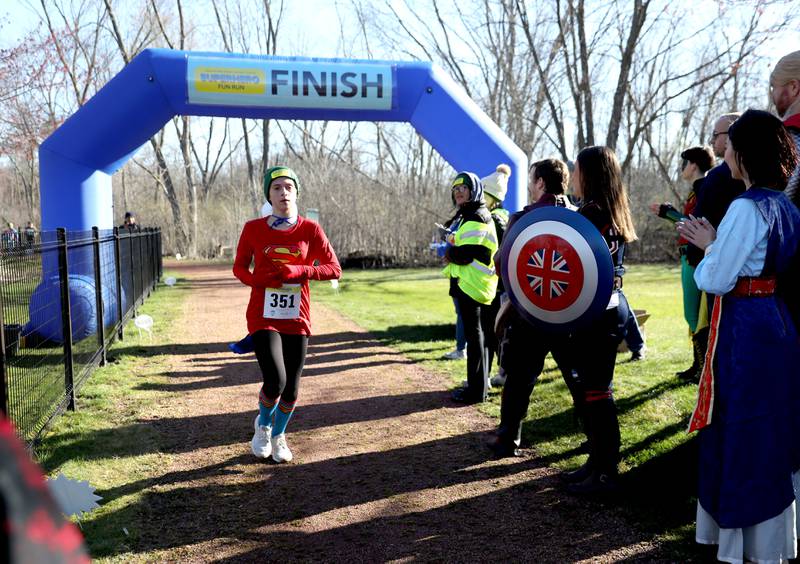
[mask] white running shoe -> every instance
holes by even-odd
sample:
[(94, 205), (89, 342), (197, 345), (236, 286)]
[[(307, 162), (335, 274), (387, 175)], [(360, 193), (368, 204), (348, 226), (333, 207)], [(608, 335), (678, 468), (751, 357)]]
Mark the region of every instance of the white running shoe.
[(491, 378), (490, 382), (492, 386), (497, 387), (503, 387), (506, 381), (506, 377), (505, 373), (499, 373)]
[(447, 360), (461, 360), (466, 359), (466, 352), (467, 351), (463, 350), (456, 349), (443, 355), (443, 358)]
[(276, 463), (289, 462), (293, 459), (293, 455), (287, 444), (285, 434), (281, 434), (271, 438), (272, 448), (272, 458)]
[(251, 442), (251, 449), (254, 455), (259, 458), (268, 458), (272, 453), (272, 445), (270, 440), (271, 432), (271, 426), (263, 426), (259, 425), (259, 415), (256, 415), (254, 423), (254, 435)]

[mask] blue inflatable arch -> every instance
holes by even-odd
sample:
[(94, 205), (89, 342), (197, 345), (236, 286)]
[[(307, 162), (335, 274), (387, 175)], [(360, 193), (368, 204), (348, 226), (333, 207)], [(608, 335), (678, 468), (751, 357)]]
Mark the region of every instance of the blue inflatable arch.
[[(176, 115), (184, 115), (272, 119), (409, 122), (455, 170), (470, 170), (482, 177), (494, 171), (497, 164), (507, 162), (513, 170), (504, 207), (514, 212), (526, 202), (527, 157), (454, 81), (432, 63), (259, 56), (152, 49), (143, 51), (70, 118), (46, 139), (39, 149), (42, 217), (42, 230), (64, 227), (69, 231), (85, 231), (94, 226), (108, 230), (114, 225), (111, 177), (152, 136)], [(82, 278), (91, 273), (82, 271), (92, 261), (71, 261), (70, 274)], [(60, 328), (55, 327), (44, 336), (60, 339)]]
[(144, 143), (176, 115), (184, 115), (276, 119), (409, 122), (454, 169), (475, 171), (479, 176), (490, 174), (500, 162), (507, 162), (513, 170), (505, 206), (514, 212), (526, 202), (527, 157), (443, 71), (431, 63), (273, 57), (151, 49), (142, 52), (78, 111), (44, 141), (40, 148), (42, 229), (89, 230), (93, 225), (103, 229), (113, 228), (111, 177)]

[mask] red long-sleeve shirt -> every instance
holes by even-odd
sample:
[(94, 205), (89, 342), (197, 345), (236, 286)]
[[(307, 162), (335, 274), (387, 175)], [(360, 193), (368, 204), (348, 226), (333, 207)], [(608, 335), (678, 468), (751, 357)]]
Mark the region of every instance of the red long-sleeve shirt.
[[(260, 330), (273, 330), (281, 333), (311, 335), (310, 303), (308, 279), (323, 280), (338, 279), (341, 275), (341, 266), (322, 228), (314, 221), (299, 216), (297, 223), (287, 231), (270, 228), (266, 218), (255, 219), (246, 223), (240, 236), (232, 273), (243, 283), (251, 287), (251, 293), (246, 315), (249, 334)], [(285, 284), (300, 284), (300, 296), (299, 317), (288, 319), (265, 318), (265, 297), (269, 288), (280, 288)], [(252, 273), (249, 268), (253, 261), (254, 265)]]

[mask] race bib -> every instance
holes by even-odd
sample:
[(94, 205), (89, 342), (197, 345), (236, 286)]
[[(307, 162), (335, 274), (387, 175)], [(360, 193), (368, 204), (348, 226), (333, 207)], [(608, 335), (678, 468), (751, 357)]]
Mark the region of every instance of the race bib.
[(273, 319), (298, 319), (300, 316), (301, 284), (285, 284), (280, 288), (266, 288), (263, 317)]

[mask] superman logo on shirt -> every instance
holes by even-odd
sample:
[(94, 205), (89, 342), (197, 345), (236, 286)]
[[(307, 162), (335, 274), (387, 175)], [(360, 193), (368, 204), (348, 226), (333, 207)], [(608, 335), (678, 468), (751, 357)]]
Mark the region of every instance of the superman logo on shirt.
[(300, 263), (301, 256), (302, 252), (298, 245), (284, 245), (271, 245), (264, 247), (263, 252), (264, 255), (275, 263), (286, 264), (296, 264)]

